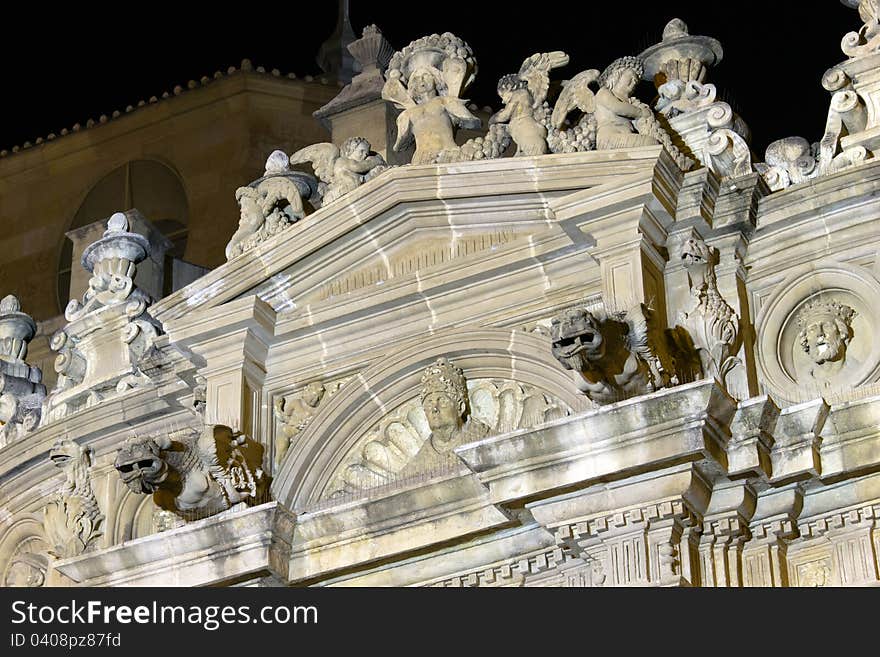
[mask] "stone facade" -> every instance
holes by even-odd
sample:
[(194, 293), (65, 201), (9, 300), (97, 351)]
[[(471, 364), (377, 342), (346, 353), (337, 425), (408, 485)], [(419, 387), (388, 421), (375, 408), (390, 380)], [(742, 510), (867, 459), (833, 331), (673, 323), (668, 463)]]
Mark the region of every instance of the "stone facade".
[[(108, 217), (83, 255), (91, 276), (82, 304), (73, 301), (54, 341), (59, 380), (45, 393), (38, 421), (18, 422), (0, 449), (0, 569), (6, 585), (557, 586), (877, 586), (880, 582), (880, 340), (880, 166), (873, 155), (878, 3), (861, 0), (862, 29), (843, 39), (846, 61), (828, 73), (864, 112), (864, 121), (841, 118), (840, 97), (832, 97), (827, 137), (816, 149), (795, 139), (775, 144), (760, 163), (749, 150), (744, 122), (717, 98), (706, 73), (722, 56), (721, 44), (672, 20), (655, 47), (575, 75), (558, 96), (548, 94), (549, 83), (565, 52), (536, 53), (498, 85), (504, 107), (485, 124), (460, 99), (477, 66), (469, 44), (449, 33), (418, 38), (394, 55), (373, 26), (349, 50), (372, 65), (316, 114), (332, 130), (332, 140), (289, 153), (268, 146), (252, 170), (223, 191), (241, 202), (239, 233), (229, 227), (227, 261), (163, 299), (147, 295), (133, 280), (154, 245), (129, 231), (133, 210)], [(33, 330), (17, 302), (5, 300), (0, 318), (22, 334), (0, 356), (26, 382), (21, 395), (43, 394), (25, 358)], [(651, 106), (632, 95), (640, 76), (655, 81), (659, 94)], [(291, 161), (312, 163), (316, 175), (289, 171)]]

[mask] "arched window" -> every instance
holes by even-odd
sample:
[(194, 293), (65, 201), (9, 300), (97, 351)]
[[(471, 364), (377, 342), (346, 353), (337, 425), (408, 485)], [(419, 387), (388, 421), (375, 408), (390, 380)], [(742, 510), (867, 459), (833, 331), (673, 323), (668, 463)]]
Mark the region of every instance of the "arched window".
[[(172, 242), (173, 246), (166, 254), (166, 287), (170, 287), (171, 259), (183, 257), (186, 249), (188, 216), (188, 205), (185, 192), (178, 175), (166, 165), (152, 160), (134, 160), (114, 170), (103, 178), (90, 190), (71, 223), (69, 231), (108, 217), (115, 212), (136, 208), (149, 220)], [(80, 265), (72, 262), (72, 244), (69, 239), (65, 239), (58, 266), (57, 291), (59, 309), (63, 312), (70, 298), (71, 267)]]

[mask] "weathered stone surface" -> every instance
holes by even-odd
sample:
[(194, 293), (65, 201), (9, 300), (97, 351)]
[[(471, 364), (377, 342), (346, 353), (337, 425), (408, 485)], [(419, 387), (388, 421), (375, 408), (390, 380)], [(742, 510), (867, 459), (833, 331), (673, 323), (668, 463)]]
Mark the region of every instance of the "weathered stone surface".
[[(0, 579), (6, 585), (208, 585), (239, 584), (346, 586), (877, 586), (878, 580), (880, 340), (880, 193), (880, 167), (872, 158), (877, 141), (877, 2), (862, 0), (862, 28), (843, 40), (848, 60), (827, 73), (822, 84), (834, 94), (821, 141), (785, 137), (770, 146), (763, 163), (752, 165), (747, 128), (706, 79), (722, 50), (712, 38), (692, 36), (680, 19), (668, 23), (661, 42), (641, 54), (577, 74), (558, 90), (551, 75), (569, 59), (561, 50), (534, 54), (498, 84), (503, 105), (486, 134), (454, 134), (477, 119), (460, 96), (475, 75), (476, 61), (467, 44), (448, 32), (418, 39), (395, 54), (374, 28), (352, 45), (365, 70), (326, 110), (334, 142), (279, 142), (260, 179), (239, 191), (243, 222), (231, 239), (229, 261), (160, 301), (135, 288), (136, 267), (153, 245), (120, 214), (111, 218), (107, 233), (83, 248), (91, 287), (59, 329), (59, 380), (34, 430), (0, 447)], [(9, 296), (0, 303), (0, 355), (6, 395), (38, 396), (40, 382), (24, 351), (38, 330)], [(376, 113), (379, 92), (400, 109), (400, 145), (414, 136), (413, 167), (405, 150), (387, 171), (360, 134), (387, 155), (393, 106)], [(631, 95), (642, 75), (659, 87), (653, 109)], [(311, 162), (322, 183), (290, 169), (289, 147), (296, 163)], [(264, 157), (275, 144), (251, 146)], [(227, 180), (229, 192), (248, 177)]]

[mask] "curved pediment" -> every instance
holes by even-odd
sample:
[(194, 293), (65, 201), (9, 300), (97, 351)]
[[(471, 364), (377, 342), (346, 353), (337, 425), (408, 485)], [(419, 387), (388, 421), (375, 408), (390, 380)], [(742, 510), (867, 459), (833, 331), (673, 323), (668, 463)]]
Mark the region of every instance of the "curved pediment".
[[(384, 416), (365, 434), (361, 436), (333, 475), (321, 495), (322, 499), (333, 498), (340, 499), (366, 493), (372, 489), (461, 466), (460, 462), (451, 451), (442, 454), (429, 448), (431, 429), (417, 393), (413, 398)], [(470, 425), (482, 427), (469, 436), (474, 439), (508, 432), (536, 427), (544, 423), (570, 414), (572, 409), (559, 400), (534, 386), (507, 379), (478, 379), (468, 381)]]
[[(370, 487), (367, 481), (359, 481), (353, 473), (360, 465), (372, 472), (378, 485), (394, 481), (427, 438), (424, 416), (417, 406), (421, 379), (426, 367), (440, 357), (445, 357), (462, 370), (467, 379), (472, 413), (495, 434), (548, 420), (555, 415), (581, 411), (589, 407), (589, 401), (579, 394), (569, 375), (553, 360), (546, 337), (514, 329), (454, 329), (400, 349), (351, 379), (319, 410), (291, 448), (273, 483), (273, 497), (290, 507), (301, 509), (335, 493), (356, 492)], [(378, 439), (390, 459), (384, 471), (374, 463), (365, 463), (364, 450)], [(374, 445), (369, 452), (375, 455), (380, 448)]]

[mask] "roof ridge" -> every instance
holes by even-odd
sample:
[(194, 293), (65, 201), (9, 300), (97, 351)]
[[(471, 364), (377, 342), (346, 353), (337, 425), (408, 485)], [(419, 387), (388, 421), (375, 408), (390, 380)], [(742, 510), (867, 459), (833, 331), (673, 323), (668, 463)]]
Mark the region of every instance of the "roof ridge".
[(185, 87), (179, 84), (174, 86), (171, 91), (165, 91), (159, 96), (150, 96), (148, 100), (139, 100), (136, 105), (127, 105), (124, 110), (115, 110), (109, 115), (101, 114), (97, 121), (92, 118), (87, 119), (84, 126), (79, 121), (70, 128), (62, 128), (58, 134), (51, 132), (44, 137), (37, 137), (32, 143), (29, 139), (20, 145), (15, 145), (8, 149), (0, 150), (0, 158), (5, 158), (80, 131), (103, 125), (148, 105), (156, 104), (187, 92), (202, 88), (215, 81), (233, 76), (243, 72), (270, 75), (274, 77), (292, 80), (298, 79), (308, 83), (315, 83), (327, 86), (334, 84), (341, 87), (342, 83), (333, 81), (325, 76), (318, 76), (306, 75), (301, 77), (292, 72), (283, 75), (279, 69), (275, 68), (268, 72), (261, 66), (254, 67), (250, 59), (244, 58), (238, 67), (234, 66), (228, 67), (225, 73), (219, 70), (215, 71), (212, 76), (203, 75), (198, 81), (191, 79), (187, 82)]

